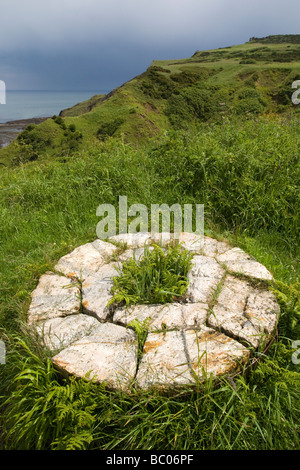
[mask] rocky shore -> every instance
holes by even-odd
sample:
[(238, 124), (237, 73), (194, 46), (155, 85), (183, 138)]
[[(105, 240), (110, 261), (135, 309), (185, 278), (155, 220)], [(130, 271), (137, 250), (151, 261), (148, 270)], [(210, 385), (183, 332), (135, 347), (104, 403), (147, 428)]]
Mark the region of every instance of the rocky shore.
[(17, 136), (21, 132), (30, 124), (39, 124), (49, 118), (47, 117), (42, 117), (40, 118), (36, 118), (20, 120), (9, 121), (5, 123), (0, 123), (0, 149), (10, 144)]

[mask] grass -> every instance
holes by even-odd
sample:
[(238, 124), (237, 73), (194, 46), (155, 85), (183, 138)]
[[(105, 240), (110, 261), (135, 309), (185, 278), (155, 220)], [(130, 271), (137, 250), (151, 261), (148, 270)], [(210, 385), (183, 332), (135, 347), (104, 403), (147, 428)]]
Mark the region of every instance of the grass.
[[(111, 136), (120, 138), (138, 148), (147, 146), (150, 139), (158, 141), (165, 132), (173, 128), (189, 128), (196, 123), (208, 121), (215, 122), (241, 114), (255, 115), (290, 114), (298, 114), (300, 108), (294, 107), (291, 101), (293, 81), (299, 79), (300, 67), (300, 45), (296, 43), (281, 42), (268, 44), (251, 42), (248, 43), (209, 51), (196, 51), (192, 58), (169, 61), (154, 61), (146, 71), (105, 96), (97, 95), (62, 112), (62, 117), (68, 130), (70, 125), (76, 127), (77, 136), (82, 135), (82, 138), (75, 139), (75, 134), (66, 132), (50, 118), (26, 134), (26, 139), (16, 141), (0, 151), (0, 165), (13, 166), (35, 159), (39, 162), (54, 158), (67, 158), (81, 151), (101, 150), (103, 141)], [(256, 99), (248, 98), (239, 99), (239, 93), (246, 89), (256, 93)]]
[[(103, 144), (102, 151), (80, 153), (63, 161), (50, 160), (38, 165), (34, 162), (11, 169), (2, 169), (0, 186), (1, 200), (1, 335), (7, 347), (7, 364), (0, 366), (3, 445), (7, 448), (50, 449), (66, 448), (121, 449), (299, 449), (299, 366), (292, 364), (292, 343), (299, 338), (299, 217), (298, 212), (299, 162), (298, 158), (299, 138), (297, 122), (261, 120), (203, 126), (190, 133), (171, 132), (160, 144), (154, 144), (147, 150), (137, 150), (121, 142), (111, 140)], [(118, 195), (128, 195), (128, 204), (142, 203), (150, 208), (151, 203), (205, 203), (205, 234), (227, 238), (253, 255), (275, 274), (275, 289), (282, 309), (278, 340), (249, 375), (237, 377), (233, 384), (226, 377), (217, 388), (209, 380), (190, 395), (186, 390), (172, 397), (146, 393), (129, 395), (110, 392), (101, 386), (84, 381), (66, 381), (54, 369), (45, 351), (37, 344), (32, 344), (19, 323), (25, 322), (31, 294), (41, 274), (52, 269), (59, 258), (79, 245), (94, 239), (97, 222), (96, 209), (102, 203), (118, 204)]]
[[(285, 365), (289, 352), (281, 345), (272, 348), (264, 362), (259, 364), (247, 380), (242, 375), (233, 380), (221, 379), (217, 388), (210, 378), (192, 392), (184, 390), (169, 398), (156, 392), (140, 392), (129, 395), (122, 392), (108, 392), (103, 385), (97, 385), (87, 381), (58, 379), (50, 361), (42, 361), (20, 341), (14, 354), (15, 375), (10, 385), (11, 395), (7, 401), (6, 422), (9, 426), (7, 437), (13, 449), (61, 449), (74, 450), (81, 449), (120, 450), (272, 450), (299, 449), (299, 374), (286, 370)], [(278, 356), (282, 362), (278, 365)]]
[(124, 303), (128, 306), (134, 304), (155, 304), (166, 303), (178, 300), (184, 298), (188, 283), (187, 275), (191, 267), (191, 261), (192, 257), (187, 250), (182, 250), (180, 245), (168, 246), (166, 254), (161, 246), (153, 245), (152, 248), (145, 246), (144, 251), (144, 255), (138, 262), (134, 257), (124, 262), (122, 268), (117, 268), (119, 272), (119, 276), (113, 279), (113, 285), (112, 289), (113, 297), (108, 305), (115, 303), (120, 304)]
[[(295, 350), (292, 343), (300, 338), (300, 302), (299, 195), (300, 179), (298, 110), (288, 107), (290, 116), (274, 115), (239, 117), (222, 115), (207, 122), (190, 122), (187, 130), (172, 130), (165, 109), (169, 98), (146, 95), (140, 86), (142, 80), (152, 87), (151, 72), (132, 80), (99, 106), (97, 102), (91, 112), (80, 114), (87, 104), (74, 110), (77, 116), (64, 116), (63, 120), (68, 131), (52, 119), (28, 131), (25, 151), (37, 150), (38, 159), (10, 166), (20, 147), (10, 146), (0, 156), (9, 165), (0, 169), (0, 339), (5, 342), (7, 352), (6, 365), (0, 365), (0, 434), (2, 449), (193, 450), (295, 450), (300, 448), (299, 428), (300, 408), (299, 365), (291, 361)], [(31, 295), (42, 273), (53, 269), (58, 259), (78, 246), (96, 238), (97, 206), (107, 202), (117, 207), (119, 195), (127, 195), (129, 206), (135, 203), (143, 204), (150, 210), (151, 204), (205, 204), (205, 235), (227, 240), (251, 254), (274, 274), (273, 288), (281, 307), (276, 339), (266, 353), (254, 353), (253, 366), (234, 378), (222, 377), (217, 383), (209, 377), (192, 391), (186, 389), (169, 396), (153, 391), (111, 392), (106, 387), (83, 379), (64, 378), (53, 367), (49, 353), (27, 332), (26, 317)], [(208, 76), (209, 86), (218, 85), (230, 94), (230, 86), (255, 89), (270, 103), (272, 93), (277, 94), (284, 78), (286, 85), (299, 68), (297, 62), (240, 65), (238, 55), (225, 58), (221, 53), (219, 62), (196, 62), (197, 56), (187, 60), (156, 63), (171, 72), (155, 71), (169, 79), (183, 67), (209, 68), (224, 67), (219, 72)], [(110, 123), (116, 116), (116, 109), (125, 121), (114, 136), (102, 141), (95, 136), (101, 121)], [(37, 139), (34, 144), (30, 134), (39, 136), (41, 132), (53, 141), (44, 149), (29, 148), (42, 143)], [(259, 43), (225, 49), (225, 53), (249, 53)], [(70, 150), (73, 134), (76, 130), (84, 135), (77, 149)], [(153, 93), (167, 93), (171, 82), (162, 80)], [(146, 325), (136, 325), (141, 349)], [(127, 144), (121, 133), (126, 131), (128, 137), (136, 135), (136, 145)], [(183, 98), (188, 96), (183, 82), (177, 90)], [(153, 139), (153, 124), (164, 133)], [(139, 132), (143, 137), (147, 145), (139, 144)], [(287, 45), (281, 43), (282, 53)]]

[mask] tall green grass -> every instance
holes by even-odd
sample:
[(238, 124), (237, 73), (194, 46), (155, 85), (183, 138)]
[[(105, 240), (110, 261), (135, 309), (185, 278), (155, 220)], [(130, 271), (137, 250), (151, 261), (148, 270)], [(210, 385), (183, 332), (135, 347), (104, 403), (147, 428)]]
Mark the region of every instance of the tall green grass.
[(128, 305), (135, 304), (155, 304), (171, 302), (184, 297), (188, 284), (188, 273), (192, 266), (191, 260), (193, 256), (186, 250), (181, 249), (180, 245), (169, 246), (165, 253), (161, 246), (153, 244), (152, 249), (146, 246), (144, 249), (144, 255), (140, 260), (136, 260), (134, 257), (123, 263), (122, 267), (116, 267), (120, 274), (113, 279), (112, 293), (114, 294), (108, 305), (115, 303)]
[(237, 124), (202, 126), (193, 137), (175, 132), (163, 143), (151, 153), (151, 160), (158, 183), (157, 187), (159, 197), (171, 200), (175, 195), (182, 200), (199, 201), (205, 205), (206, 217), (225, 228), (254, 235), (261, 230), (274, 231), (290, 244), (297, 244), (299, 239), (300, 175), (298, 121), (283, 124), (261, 120), (254, 122), (249, 120), (241, 126)]
[[(187, 133), (173, 132), (166, 135), (160, 144), (152, 143), (147, 150), (135, 150), (121, 142), (109, 140), (99, 149), (41, 163), (33, 162), (11, 169), (1, 169), (0, 192), (0, 336), (7, 346), (7, 364), (0, 365), (1, 433), (4, 448), (55, 449), (299, 449), (299, 365), (292, 363), (293, 341), (300, 339), (299, 272), (299, 195), (300, 179), (298, 122), (260, 120), (202, 126)], [(273, 272), (276, 280), (274, 285), (282, 310), (278, 330), (278, 337), (255, 369), (231, 381), (225, 377), (217, 388), (210, 379), (191, 393), (185, 390), (172, 397), (147, 392), (127, 394), (107, 391), (104, 387), (82, 380), (65, 380), (53, 368), (48, 353), (30, 339), (22, 327), (30, 301), (30, 294), (35, 287), (41, 274), (52, 269), (59, 258), (79, 245), (96, 238), (97, 208), (100, 204), (111, 203), (117, 207), (119, 195), (128, 195), (128, 204), (141, 203), (151, 209), (151, 204), (196, 203), (205, 205), (205, 231), (209, 235), (227, 238), (253, 255)]]
[(3, 406), (4, 414), (2, 422), (5, 426), (5, 448), (20, 449), (82, 450), (87, 449), (114, 450), (270, 450), (299, 449), (300, 388), (299, 373), (289, 370), (286, 365), (289, 359), (289, 350), (281, 343), (272, 347), (268, 355), (248, 377), (239, 376), (234, 379), (221, 379), (216, 386), (210, 378), (193, 390), (185, 389), (171, 396), (165, 396), (157, 392), (135, 392), (128, 394), (106, 390), (104, 386), (80, 379), (62, 379), (54, 372), (51, 360), (42, 361), (23, 341), (17, 340), (9, 358), (14, 361), (14, 373), (9, 381), (7, 399)]

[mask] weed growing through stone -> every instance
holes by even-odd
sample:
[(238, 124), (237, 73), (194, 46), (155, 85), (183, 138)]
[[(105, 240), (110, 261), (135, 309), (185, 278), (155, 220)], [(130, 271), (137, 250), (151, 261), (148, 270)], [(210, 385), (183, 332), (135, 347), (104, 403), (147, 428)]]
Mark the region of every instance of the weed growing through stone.
[(123, 263), (123, 267), (119, 269), (119, 276), (114, 278), (112, 292), (114, 295), (108, 305), (115, 303), (128, 305), (135, 304), (163, 304), (184, 298), (188, 284), (187, 274), (191, 268), (191, 264), (192, 254), (182, 248), (179, 243), (164, 250), (159, 245), (153, 245), (152, 248), (146, 246), (144, 250), (144, 255), (139, 262), (134, 257)]
[(148, 333), (150, 318), (148, 318), (142, 322), (138, 320), (132, 320), (128, 325), (128, 327), (133, 329), (135, 332), (137, 336), (138, 347), (137, 356), (137, 366), (136, 373), (137, 373), (139, 365), (143, 355), (143, 350), (144, 346)]

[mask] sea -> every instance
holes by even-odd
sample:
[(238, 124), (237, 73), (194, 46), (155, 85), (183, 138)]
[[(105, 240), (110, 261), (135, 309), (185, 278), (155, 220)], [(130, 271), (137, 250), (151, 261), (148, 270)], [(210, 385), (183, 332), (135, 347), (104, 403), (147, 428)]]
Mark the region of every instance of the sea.
[(87, 100), (96, 94), (107, 94), (110, 90), (103, 90), (88, 91), (14, 91), (6, 90), (6, 104), (0, 104), (0, 124), (1, 124), (11, 121), (44, 117), (49, 117), (59, 114), (61, 110), (68, 108), (80, 102)]

